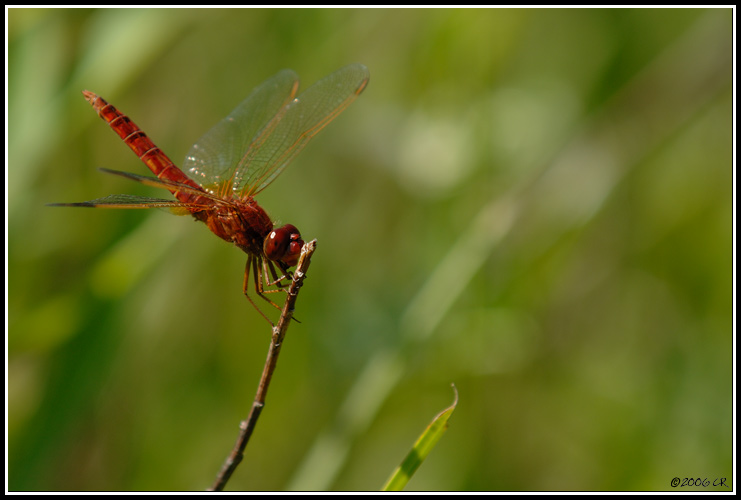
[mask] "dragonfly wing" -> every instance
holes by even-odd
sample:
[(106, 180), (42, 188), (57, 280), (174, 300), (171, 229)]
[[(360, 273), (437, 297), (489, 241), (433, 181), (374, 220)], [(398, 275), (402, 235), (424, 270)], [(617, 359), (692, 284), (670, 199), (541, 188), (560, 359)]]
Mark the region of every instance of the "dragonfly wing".
[(318, 132), (353, 102), (366, 86), (369, 78), (369, 73), (366, 67), (360, 64), (352, 64), (333, 73), (311, 86), (297, 98), (292, 100), (276, 113), (249, 144), (238, 164), (232, 182), (241, 197), (254, 195), (266, 187), (278, 176), (291, 160), (309, 141)]
[[(228, 202), (200, 188), (196, 188), (189, 185), (167, 179), (163, 179), (146, 176), (104, 168), (98, 168), (102, 172), (119, 176), (142, 183), (142, 184), (158, 188), (188, 193), (212, 200), (216, 203), (223, 204)], [(190, 201), (188, 204), (192, 204)]]
[(118, 194), (83, 202), (71, 203), (57, 203), (47, 204), (51, 206), (86, 207), (95, 208), (116, 208), (137, 209), (156, 208), (185, 209), (185, 211), (181, 210), (173, 210), (174, 213), (181, 214), (186, 214), (191, 213), (195, 210), (209, 208), (206, 206), (202, 206), (189, 203), (183, 203), (176, 200), (169, 200), (124, 194)]
[(259, 136), (262, 129), (285, 105), (294, 99), (298, 88), (298, 77), (292, 70), (283, 70), (260, 85), (225, 118), (218, 123), (197, 141), (186, 156), (183, 170), (194, 180), (207, 190), (222, 197), (231, 197), (236, 169), (254, 138)]

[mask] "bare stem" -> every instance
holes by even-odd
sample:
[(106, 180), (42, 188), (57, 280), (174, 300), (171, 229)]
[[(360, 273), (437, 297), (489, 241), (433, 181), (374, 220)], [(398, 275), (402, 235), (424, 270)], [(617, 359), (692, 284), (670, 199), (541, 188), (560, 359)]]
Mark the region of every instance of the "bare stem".
[(244, 450), (251, 436), (257, 421), (264, 406), (268, 387), (277, 363), (278, 356), (289, 324), (292, 318), (298, 293), (310, 264), (311, 257), (316, 247), (316, 239), (305, 244), (304, 245), (291, 283), (287, 290), (287, 297), (278, 322), (273, 328), (271, 341), (266, 361), (250, 413), (240, 424), (240, 432), (234, 447), (220, 470), (214, 483), (209, 491), (222, 491), (234, 471), (243, 458)]

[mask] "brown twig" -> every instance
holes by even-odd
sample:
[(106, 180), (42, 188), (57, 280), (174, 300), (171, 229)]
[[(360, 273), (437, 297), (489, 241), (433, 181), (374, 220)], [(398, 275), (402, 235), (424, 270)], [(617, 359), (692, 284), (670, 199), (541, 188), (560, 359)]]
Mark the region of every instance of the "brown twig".
[(234, 447), (222, 467), (209, 491), (222, 491), (234, 471), (243, 458), (243, 454), (257, 421), (264, 406), (267, 392), (277, 361), (288, 326), (293, 316), (296, 299), (310, 263), (311, 257), (316, 247), (316, 239), (305, 244), (304, 245), (291, 283), (287, 290), (287, 297), (278, 322), (273, 328), (271, 341), (266, 361), (251, 410), (247, 418), (240, 423), (240, 432)]

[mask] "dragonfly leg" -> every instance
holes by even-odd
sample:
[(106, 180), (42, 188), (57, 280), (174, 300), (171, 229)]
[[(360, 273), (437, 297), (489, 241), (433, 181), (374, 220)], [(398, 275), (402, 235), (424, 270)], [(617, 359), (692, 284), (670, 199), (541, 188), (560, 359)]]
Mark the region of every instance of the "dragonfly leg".
[[(280, 310), (282, 307), (275, 303), (268, 298), (264, 294), (286, 291), (282, 288), (285, 284), (279, 284), (274, 281), (270, 281), (269, 277), (266, 270), (265, 260), (259, 257), (253, 257), (252, 266), (254, 274), (254, 284), (256, 292), (259, 296), (268, 302), (277, 309)], [(278, 285), (278, 289), (267, 289), (268, 286), (273, 286)], [(260, 266), (262, 266), (262, 272), (261, 274)]]
[[(276, 286), (279, 290), (267, 290), (266, 293), (280, 291), (287, 285), (282, 281), (286, 279), (291, 279), (294, 277), (285, 269), (280, 269), (284, 272), (279, 278), (278, 276), (273, 262), (267, 259), (263, 259), (263, 273), (266, 285), (267, 286)], [(270, 280), (268, 274), (268, 267), (273, 280)]]
[[(264, 259), (259, 256), (249, 255), (246, 265), (243, 286), (243, 292), (245, 296), (258, 311), (270, 324), (274, 326), (274, 324), (252, 299), (249, 294), (250, 280), (250, 273), (252, 277), (253, 284), (256, 294), (277, 309), (282, 310), (280, 306), (268, 298), (265, 294), (280, 292), (286, 292), (284, 280), (291, 277), (286, 269), (282, 269), (283, 275), (279, 277), (272, 261)], [(271, 286), (275, 286), (275, 289), (266, 289)]]
[[(283, 282), (283, 280), (288, 279), (293, 280), (293, 275), (288, 271), (288, 267), (284, 264), (280, 262), (274, 262), (264, 258), (262, 262), (263, 268), (263, 273), (266, 286), (276, 286), (276, 289), (268, 290), (263, 290), (264, 293), (284, 292), (288, 293), (288, 289), (284, 288), (289, 284)], [(277, 265), (283, 273), (279, 278), (275, 267)], [(272, 276), (272, 282), (269, 277), (267, 269), (269, 269)], [(301, 323), (294, 315), (293, 320), (299, 323)]]
[(273, 326), (276, 326), (274, 324), (252, 299), (248, 292), (249, 286), (250, 270), (252, 267), (256, 293), (274, 306), (279, 309), (281, 308), (261, 294), (262, 284), (258, 270), (256, 259), (255, 257), (250, 255), (247, 260), (243, 285), (243, 292), (245, 296), (256, 310)]

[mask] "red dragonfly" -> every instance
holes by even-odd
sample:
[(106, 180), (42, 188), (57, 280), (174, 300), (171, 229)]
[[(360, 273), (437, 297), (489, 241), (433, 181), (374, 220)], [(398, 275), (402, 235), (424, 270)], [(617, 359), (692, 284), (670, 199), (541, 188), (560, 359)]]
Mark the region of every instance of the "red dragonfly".
[[(299, 82), (297, 75), (291, 70), (283, 70), (261, 84), (225, 118), (218, 123), (192, 146), (181, 170), (125, 115), (93, 92), (83, 91), (83, 95), (96, 111), (157, 177), (150, 177), (105, 169), (100, 170), (152, 186), (169, 190), (177, 200), (170, 200), (121, 194), (78, 203), (59, 203), (50, 205), (103, 208), (145, 208), (164, 207), (179, 215), (190, 215), (203, 222), (219, 237), (233, 243), (248, 254), (242, 291), (253, 306), (272, 324), (270, 320), (249, 297), (248, 286), (252, 272), (256, 294), (277, 308), (281, 308), (263, 294), (285, 290), (283, 280), (290, 278), (289, 268), (297, 264), (303, 242), (297, 228), (289, 223), (276, 229), (268, 215), (253, 197), (271, 184), (300, 150), (324, 127), (352, 103), (365, 88), (369, 79), (368, 69), (360, 64), (352, 64), (333, 73), (314, 84), (296, 98)], [(278, 276), (275, 266), (283, 273)]]

